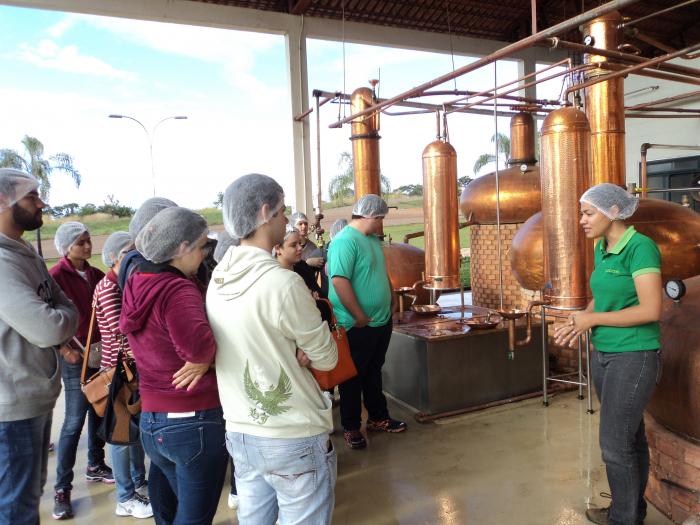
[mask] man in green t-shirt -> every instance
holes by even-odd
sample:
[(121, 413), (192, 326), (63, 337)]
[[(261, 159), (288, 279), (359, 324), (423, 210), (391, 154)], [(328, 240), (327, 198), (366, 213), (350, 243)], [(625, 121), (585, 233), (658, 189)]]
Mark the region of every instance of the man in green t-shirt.
[(392, 314), (395, 302), (387, 272), (380, 241), (376, 235), (382, 231), (382, 220), (389, 211), (386, 202), (377, 195), (368, 194), (359, 199), (353, 209), (351, 222), (333, 239), (328, 252), (328, 274), (330, 278), (329, 298), (334, 308), (339, 324), (346, 328), (352, 357), (358, 372), (357, 376), (339, 385), (341, 421), (343, 426), (346, 443), (350, 448), (366, 448), (366, 441), (360, 431), (361, 421), (361, 405), (363, 400), (368, 413), (367, 429), (395, 433), (405, 431), (406, 423), (390, 418), (385, 397), (382, 391), (381, 369), (384, 363), (392, 332)]

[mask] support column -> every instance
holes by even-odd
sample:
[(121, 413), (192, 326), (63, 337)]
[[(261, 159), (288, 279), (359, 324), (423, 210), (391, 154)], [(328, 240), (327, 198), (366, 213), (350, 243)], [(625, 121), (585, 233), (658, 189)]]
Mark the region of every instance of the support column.
[[(524, 59), (518, 60), (518, 76), (521, 77), (528, 74), (536, 72), (536, 60), (529, 58)], [(536, 98), (536, 86), (532, 86), (525, 88), (524, 92), (519, 93), (523, 96), (531, 98)], [(521, 82), (520, 85), (530, 82), (534, 79), (531, 78)]]
[[(293, 24), (285, 35), (285, 43), (292, 117), (306, 111), (309, 105), (307, 65), (306, 46), (306, 32), (303, 28), (303, 19), (299, 16), (299, 24)], [(292, 119), (295, 186), (294, 208), (313, 217), (314, 210), (312, 194), (310, 145), (309, 141), (310, 135), (309, 119), (303, 119), (300, 123)]]

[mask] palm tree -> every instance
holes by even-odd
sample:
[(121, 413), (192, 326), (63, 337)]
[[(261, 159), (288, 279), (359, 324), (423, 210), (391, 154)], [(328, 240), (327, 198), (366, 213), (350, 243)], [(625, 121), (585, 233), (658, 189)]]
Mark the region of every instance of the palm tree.
[(478, 157), (473, 167), (474, 174), (477, 175), (480, 170), (489, 163), (495, 162), (497, 158), (506, 161), (510, 153), (510, 140), (508, 136), (498, 132), (491, 137), (491, 143), (497, 143), (498, 158), (493, 154), (483, 154)]
[[(337, 165), (341, 172), (333, 178), (329, 184), (329, 195), (332, 201), (337, 205), (343, 205), (345, 197), (354, 195), (354, 174), (353, 159), (349, 152), (342, 152)], [(391, 193), (391, 183), (387, 176), (380, 174), (381, 193), (384, 195)]]
[[(23, 170), (31, 174), (40, 182), (39, 191), (40, 196), (43, 201), (48, 201), (51, 188), (51, 182), (50, 178), (54, 171), (60, 171), (69, 175), (73, 180), (77, 189), (81, 182), (81, 175), (74, 166), (72, 157), (66, 153), (58, 153), (45, 160), (44, 155), (44, 145), (37, 138), (26, 135), (21, 141), (25, 149), (25, 157), (13, 149), (0, 149), (0, 167), (8, 167)], [(37, 232), (37, 248), (39, 255), (42, 255), (40, 228)]]

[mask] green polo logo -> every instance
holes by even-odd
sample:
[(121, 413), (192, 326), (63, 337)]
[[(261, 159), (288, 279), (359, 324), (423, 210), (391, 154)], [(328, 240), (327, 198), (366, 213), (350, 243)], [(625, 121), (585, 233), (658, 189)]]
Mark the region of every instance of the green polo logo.
[[(249, 416), (260, 425), (264, 425), (268, 420), (270, 416), (279, 415), (289, 410), (291, 406), (283, 406), (283, 403), (289, 400), (292, 394), (291, 392), (292, 388), (290, 379), (280, 364), (280, 374), (277, 385), (272, 384), (266, 385), (261, 385), (258, 381), (254, 381), (251, 377), (248, 360), (244, 372), (244, 384), (246, 393), (248, 397), (255, 405), (249, 412)], [(262, 374), (255, 374), (259, 376)]]
[(621, 273), (620, 270), (613, 268), (607, 268), (606, 270), (605, 268), (605, 273), (614, 274), (618, 275), (619, 274)]

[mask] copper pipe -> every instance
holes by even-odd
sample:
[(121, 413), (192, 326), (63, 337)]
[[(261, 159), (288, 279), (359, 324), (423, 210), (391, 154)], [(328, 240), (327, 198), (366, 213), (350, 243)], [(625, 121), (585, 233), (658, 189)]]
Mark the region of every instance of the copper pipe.
[[(381, 195), (379, 137), (379, 113), (377, 112), (370, 116), (355, 119), (352, 124), (352, 133), (350, 139), (352, 143), (353, 153), (354, 179), (355, 200), (367, 194)], [(351, 96), (351, 102), (354, 113), (374, 104), (374, 94), (371, 88), (362, 87), (355, 90)]]
[(700, 115), (679, 115), (675, 114), (669, 115), (664, 115), (642, 114), (625, 114), (625, 118), (633, 118), (656, 119), (670, 119), (677, 118), (675, 119), (694, 118), (700, 118)]
[[(424, 237), (425, 233), (424, 231), (418, 231), (416, 232), (412, 232), (404, 235), (403, 243), (408, 244), (410, 239)], [(458, 229), (462, 229), (470, 225), (477, 224), (471, 220), (471, 214), (465, 222), (460, 223)]]
[[(641, 41), (651, 45), (668, 53), (672, 53), (676, 51), (676, 48), (665, 44), (643, 33), (636, 29), (634, 29), (632, 33), (633, 37)], [(700, 54), (694, 53), (696, 54), (687, 54), (680, 57), (680, 58), (688, 60), (692, 60), (700, 56)]]
[(455, 150), (448, 142), (437, 140), (427, 145), (422, 154), (423, 168), (425, 252), (426, 288), (436, 290), (458, 289), (460, 285), (460, 248), (458, 226), (457, 177), (457, 156)]
[[(566, 41), (556, 37), (548, 40), (552, 49), (555, 49), (560, 47), (582, 53), (588, 53), (593, 55), (597, 55), (625, 62), (641, 63), (649, 60), (648, 58), (622, 52), (612, 49), (602, 49), (599, 47), (593, 47), (582, 44)], [(700, 78), (700, 69), (693, 68), (674, 64), (658, 64), (656, 68), (663, 71), (691, 76)]]
[(531, 0), (531, 25), (532, 33), (533, 35), (537, 33), (537, 4), (536, 0)]
[(489, 55), (446, 74), (424, 83), (396, 96), (333, 123), (329, 127), (336, 128), (354, 120), (372, 113), (378, 110), (395, 104), (401, 101), (414, 96), (427, 90), (501, 59), (528, 48), (542, 40), (576, 28), (580, 25), (605, 14), (639, 2), (641, 0), (614, 0), (543, 30), (538, 33), (506, 46)]
[(640, 150), (641, 154), (640, 165), (640, 189), (642, 199), (647, 197), (648, 182), (647, 167), (647, 150), (654, 148), (669, 149), (692, 150), (700, 150), (700, 146), (669, 145), (665, 144), (660, 144), (642, 143)]
[[(539, 99), (530, 97), (509, 95), (510, 96), (503, 96), (504, 99), (543, 105), (559, 105), (559, 100)], [(435, 90), (431, 91), (427, 91), (421, 94), (420, 97), (429, 96), (441, 96), (453, 94), (456, 95), (475, 96), (480, 93), (476, 91), (462, 90), (463, 91), (455, 90)], [(482, 92), (482, 94), (492, 95), (490, 91), (488, 92)], [(563, 60), (568, 62), (568, 59)]]
[(619, 27), (622, 28), (628, 27), (641, 21), (669, 12), (678, 8), (684, 7), (693, 4), (699, 0), (688, 0), (681, 3), (641, 17), (637, 19), (632, 20), (621, 23)]
[(697, 96), (700, 96), (700, 90), (696, 90), (691, 92), (668, 97), (663, 98), (655, 101), (647, 102), (628, 107), (625, 109), (630, 110), (635, 110), (645, 108), (651, 106), (660, 105), (673, 102), (680, 100)]
[[(656, 69), (643, 69), (635, 72), (634, 75), (642, 76), (670, 81), (696, 85), (700, 85), (700, 78), (692, 78), (685, 75), (681, 75), (657, 71)], [(627, 65), (608, 63), (603, 66), (604, 70), (619, 71), (625, 69)]]
[[(644, 108), (635, 111), (644, 112), (664, 112), (675, 113), (673, 112), (680, 113), (696, 113), (700, 114), (700, 109), (680, 108)], [(631, 108), (626, 108), (624, 109), (628, 110)]]
[[(314, 111), (313, 106), (294, 118), (295, 121), (301, 121), (312, 112)], [(317, 113), (319, 108), (328, 102), (336, 98), (337, 94), (334, 96), (326, 96), (323, 101), (317, 104), (316, 109)], [(315, 90), (313, 95), (318, 101), (319, 94)]]

